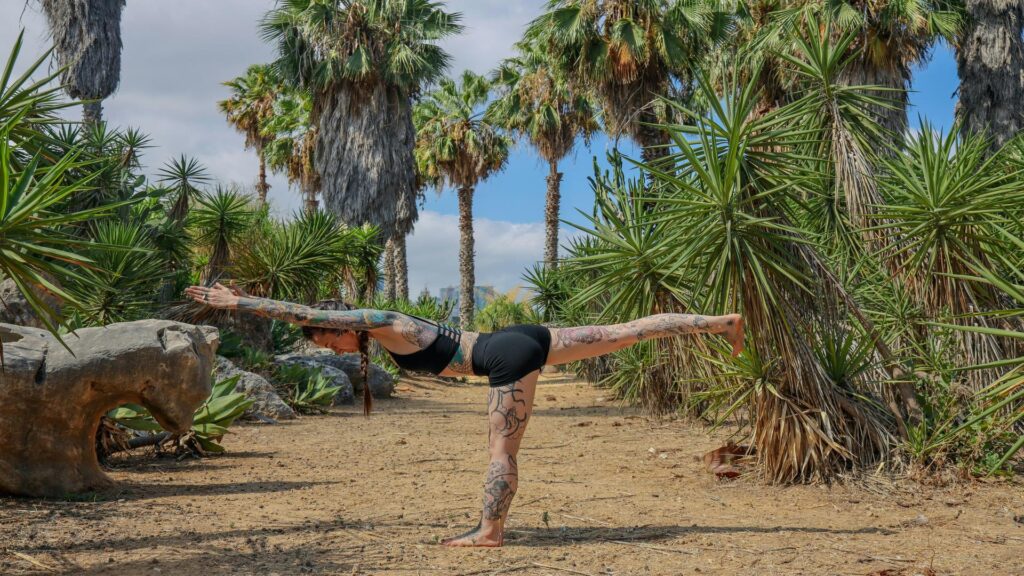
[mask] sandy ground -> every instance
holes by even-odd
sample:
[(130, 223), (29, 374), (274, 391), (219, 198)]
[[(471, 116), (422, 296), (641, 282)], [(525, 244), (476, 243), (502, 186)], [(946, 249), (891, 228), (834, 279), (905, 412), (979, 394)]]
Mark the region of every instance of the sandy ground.
[(503, 549), (448, 549), (435, 542), (476, 524), (486, 457), (485, 387), (416, 380), (402, 382), (397, 399), (378, 402), (373, 418), (363, 419), (353, 407), (274, 426), (241, 425), (225, 441), (229, 455), (199, 460), (157, 460), (145, 453), (117, 463), (112, 475), (119, 483), (117, 490), (72, 502), (0, 498), (0, 574), (151, 575), (290, 574), (516, 574), (575, 575), (687, 574), (1024, 575), (1024, 526), (1013, 518), (1024, 513), (1024, 485), (994, 481), (943, 489), (884, 483), (773, 488), (748, 480), (718, 481), (695, 458), (724, 439), (680, 422), (654, 422), (603, 398), (600, 390), (545, 375), (520, 459), (521, 481)]

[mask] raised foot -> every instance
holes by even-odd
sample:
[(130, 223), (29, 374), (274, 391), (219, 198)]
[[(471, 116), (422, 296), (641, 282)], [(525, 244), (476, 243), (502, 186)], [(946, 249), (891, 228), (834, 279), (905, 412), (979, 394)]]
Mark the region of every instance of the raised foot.
[(730, 319), (727, 321), (728, 328), (723, 334), (732, 346), (732, 356), (737, 357), (744, 349), (744, 340), (745, 336), (744, 327), (744, 321), (741, 315), (733, 314), (726, 317)]
[(448, 539), (442, 540), (441, 544), (445, 546), (456, 547), (498, 547), (502, 546), (502, 540), (500, 536), (495, 536), (484, 533), (479, 524), (477, 527), (463, 534)]

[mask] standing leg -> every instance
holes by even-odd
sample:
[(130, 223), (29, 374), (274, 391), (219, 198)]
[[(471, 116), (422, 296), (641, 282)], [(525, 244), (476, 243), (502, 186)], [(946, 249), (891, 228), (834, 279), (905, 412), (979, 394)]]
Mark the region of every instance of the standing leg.
[(743, 318), (736, 314), (721, 316), (708, 316), (666, 313), (649, 316), (622, 324), (551, 329), (552, 341), (547, 364), (556, 365), (599, 356), (620, 350), (641, 341), (685, 334), (704, 333), (721, 334), (727, 338), (733, 347), (733, 355), (738, 355), (743, 350)]
[(540, 374), (539, 370), (530, 373), (514, 383), (490, 388), (488, 397), (489, 443), (490, 461), (484, 484), (483, 513), (477, 527), (462, 535), (443, 541), (447, 546), (483, 546), (496, 547), (502, 545), (505, 521), (508, 515), (509, 508), (518, 486), (518, 468), (516, 458), (529, 419), (532, 413), (537, 381)]

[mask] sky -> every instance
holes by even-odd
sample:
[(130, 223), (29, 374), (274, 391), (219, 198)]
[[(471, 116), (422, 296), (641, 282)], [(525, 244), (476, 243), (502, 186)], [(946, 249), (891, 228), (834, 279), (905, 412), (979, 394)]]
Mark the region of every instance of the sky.
[[(153, 146), (142, 157), (149, 173), (155, 172), (165, 161), (183, 154), (196, 157), (218, 181), (252, 187), (258, 170), (255, 153), (243, 149), (244, 137), (228, 126), (215, 104), (229, 95), (222, 83), (243, 73), (248, 65), (272, 60), (272, 48), (259, 38), (257, 24), (274, 0), (176, 0), (172, 2), (127, 2), (122, 19), (123, 48), (120, 90), (104, 102), (104, 118), (113, 125), (139, 128), (151, 137)], [(517, 145), (505, 170), (477, 186), (474, 202), (477, 283), (506, 291), (521, 283), (522, 273), (542, 258), (546, 165), (526, 145)], [(442, 44), (453, 57), (452, 75), (468, 69), (485, 74), (510, 54), (525, 25), (539, 14), (545, 0), (447, 0), (449, 10), (463, 13), (464, 33)], [(410, 292), (413, 297), (426, 287), (435, 296), (442, 287), (458, 284), (457, 201), (452, 190), (440, 194), (428, 193), (419, 221), (408, 242)], [(957, 85), (956, 64), (947, 46), (938, 46), (930, 60), (914, 70), (910, 115), (912, 126), (923, 116), (936, 128), (947, 129), (951, 126)], [(50, 46), (45, 21), (35, 0), (0, 0), (0, 50), (6, 54), (23, 28), (26, 35), (20, 62), (25, 66)], [(603, 158), (613, 144), (599, 136), (587, 147), (581, 145), (562, 165), (562, 218), (582, 223), (578, 210), (590, 212), (593, 197), (586, 178), (593, 173), (593, 157)], [(301, 198), (280, 176), (271, 177), (270, 199), (275, 213), (285, 217), (301, 208)], [(635, 153), (635, 147), (625, 142), (626, 153)]]

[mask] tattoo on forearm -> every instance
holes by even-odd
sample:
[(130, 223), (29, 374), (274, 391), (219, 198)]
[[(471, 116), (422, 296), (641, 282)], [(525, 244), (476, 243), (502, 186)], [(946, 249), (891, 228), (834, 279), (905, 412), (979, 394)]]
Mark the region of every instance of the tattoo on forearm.
[(516, 459), (510, 453), (505, 460), (498, 460), (492, 461), (489, 467), (485, 481), (483, 504), (483, 518), (490, 520), (499, 520), (505, 517), (516, 492), (518, 480), (518, 469)]
[(526, 400), (522, 396), (526, 392), (522, 389), (517, 387), (518, 382), (504, 386), (489, 388), (488, 402), (490, 409), (491, 418), (498, 417), (498, 426), (492, 424), (491, 430), (508, 438), (512, 438), (524, 432), (529, 416)]
[(238, 300), (238, 310), (301, 325), (348, 330), (368, 330), (390, 325), (396, 320), (396, 314), (392, 312), (366, 309), (341, 311), (321, 310), (298, 304), (261, 298), (243, 297)]

